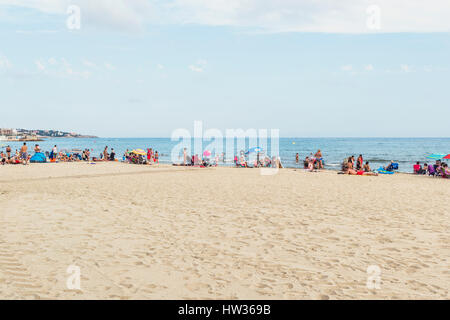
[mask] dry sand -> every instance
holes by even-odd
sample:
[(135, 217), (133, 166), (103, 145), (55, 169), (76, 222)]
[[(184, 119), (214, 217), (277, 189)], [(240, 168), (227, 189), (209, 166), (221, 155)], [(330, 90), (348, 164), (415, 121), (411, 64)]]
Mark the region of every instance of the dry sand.
[[(275, 176), (261, 176), (258, 169), (215, 168), (205, 169), (135, 166), (116, 163), (63, 163), (0, 167), (0, 299), (59, 299), (219, 299), (450, 299), (450, 213), (448, 206), (450, 195), (450, 181), (401, 174), (393, 176), (366, 177), (338, 175), (334, 172), (308, 173), (301, 170), (283, 169)], [(66, 285), (69, 265), (79, 266), (81, 273), (81, 290), (69, 290)], [(381, 283), (379, 289), (367, 289), (367, 268), (372, 265), (380, 266)]]

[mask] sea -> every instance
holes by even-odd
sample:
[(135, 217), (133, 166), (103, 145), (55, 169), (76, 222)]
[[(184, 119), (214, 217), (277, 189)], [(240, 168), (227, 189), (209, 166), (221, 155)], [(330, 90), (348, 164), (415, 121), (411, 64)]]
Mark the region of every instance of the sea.
[[(315, 154), (319, 148), (322, 152), (326, 169), (339, 170), (344, 158), (354, 155), (356, 159), (361, 153), (365, 161), (369, 161), (372, 169), (376, 169), (381, 166), (385, 166), (392, 160), (399, 163), (399, 172), (412, 172), (413, 165), (418, 161), (422, 163), (427, 162), (427, 156), (434, 153), (450, 154), (450, 138), (281, 138), (273, 143), (269, 138), (267, 142), (259, 145), (270, 156), (272, 148), (278, 149), (278, 153), (285, 167), (293, 168), (302, 167), (302, 160), (311, 154)], [(160, 163), (182, 162), (182, 154), (178, 154), (178, 157), (173, 157), (172, 152), (175, 148), (179, 149), (180, 140), (173, 141), (169, 138), (92, 138), (88, 139), (80, 138), (52, 138), (37, 142), (27, 142), (31, 151), (35, 144), (39, 144), (42, 150), (50, 152), (53, 146), (57, 145), (59, 151), (69, 151), (75, 149), (91, 149), (91, 156), (99, 157), (105, 147), (114, 148), (118, 159), (121, 160), (125, 150), (152, 148), (160, 153)], [(227, 143), (223, 141), (223, 150), (218, 152), (221, 161), (223, 151), (227, 160), (218, 164), (226, 166), (233, 165), (233, 156), (246, 152), (248, 148), (256, 146), (247, 140), (239, 144), (236, 140), (233, 147), (227, 148)], [(193, 140), (182, 142), (183, 147), (187, 147), (190, 154), (209, 147), (211, 141)], [(0, 148), (4, 150), (8, 143), (13, 150), (21, 148), (22, 142), (10, 142), (0, 141)], [(297, 152), (300, 160), (298, 165), (295, 160)]]

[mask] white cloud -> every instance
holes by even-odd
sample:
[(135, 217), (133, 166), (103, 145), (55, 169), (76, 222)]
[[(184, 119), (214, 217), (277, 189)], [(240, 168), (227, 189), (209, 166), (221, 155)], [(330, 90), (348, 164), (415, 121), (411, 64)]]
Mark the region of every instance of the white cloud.
[[(450, 32), (450, 0), (376, 0), (298, 0), (166, 0), (115, 0), (112, 5), (111, 0), (79, 0), (75, 2), (81, 9), (82, 26), (92, 25), (126, 31), (142, 30), (146, 24), (192, 24), (216, 26), (233, 26), (262, 29), (267, 32), (311, 32), (344, 33), (401, 32)], [(0, 0), (0, 4), (33, 8), (45, 13), (65, 15), (68, 6), (73, 0)], [(380, 29), (375, 31), (367, 27), (369, 16), (366, 9), (375, 3), (380, 9)]]
[(88, 78), (91, 76), (91, 72), (87, 71), (79, 71), (74, 68), (71, 63), (64, 58), (57, 59), (55, 58), (50, 58), (46, 60), (48, 64), (43, 63), (44, 60), (36, 60), (35, 63), (37, 70), (48, 76), (56, 77), (61, 78)]
[(192, 64), (188, 66), (191, 71), (200, 73), (204, 71), (205, 67), (206, 69), (207, 62), (206, 60), (200, 59), (194, 64)]

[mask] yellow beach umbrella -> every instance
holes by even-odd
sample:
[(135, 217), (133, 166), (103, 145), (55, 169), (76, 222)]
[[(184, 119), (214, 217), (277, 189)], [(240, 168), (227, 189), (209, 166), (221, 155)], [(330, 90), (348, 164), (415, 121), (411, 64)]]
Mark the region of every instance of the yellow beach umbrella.
[(140, 149), (136, 149), (131, 152), (138, 155), (144, 155), (142, 156), (146, 155), (146, 152), (144, 150)]

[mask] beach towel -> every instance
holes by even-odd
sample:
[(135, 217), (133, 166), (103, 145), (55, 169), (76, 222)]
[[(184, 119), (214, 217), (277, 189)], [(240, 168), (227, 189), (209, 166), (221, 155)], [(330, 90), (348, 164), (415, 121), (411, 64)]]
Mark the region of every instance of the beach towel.
[(379, 174), (392, 174), (396, 173), (393, 171), (388, 171), (383, 169), (385, 168), (381, 167), (377, 170)]

